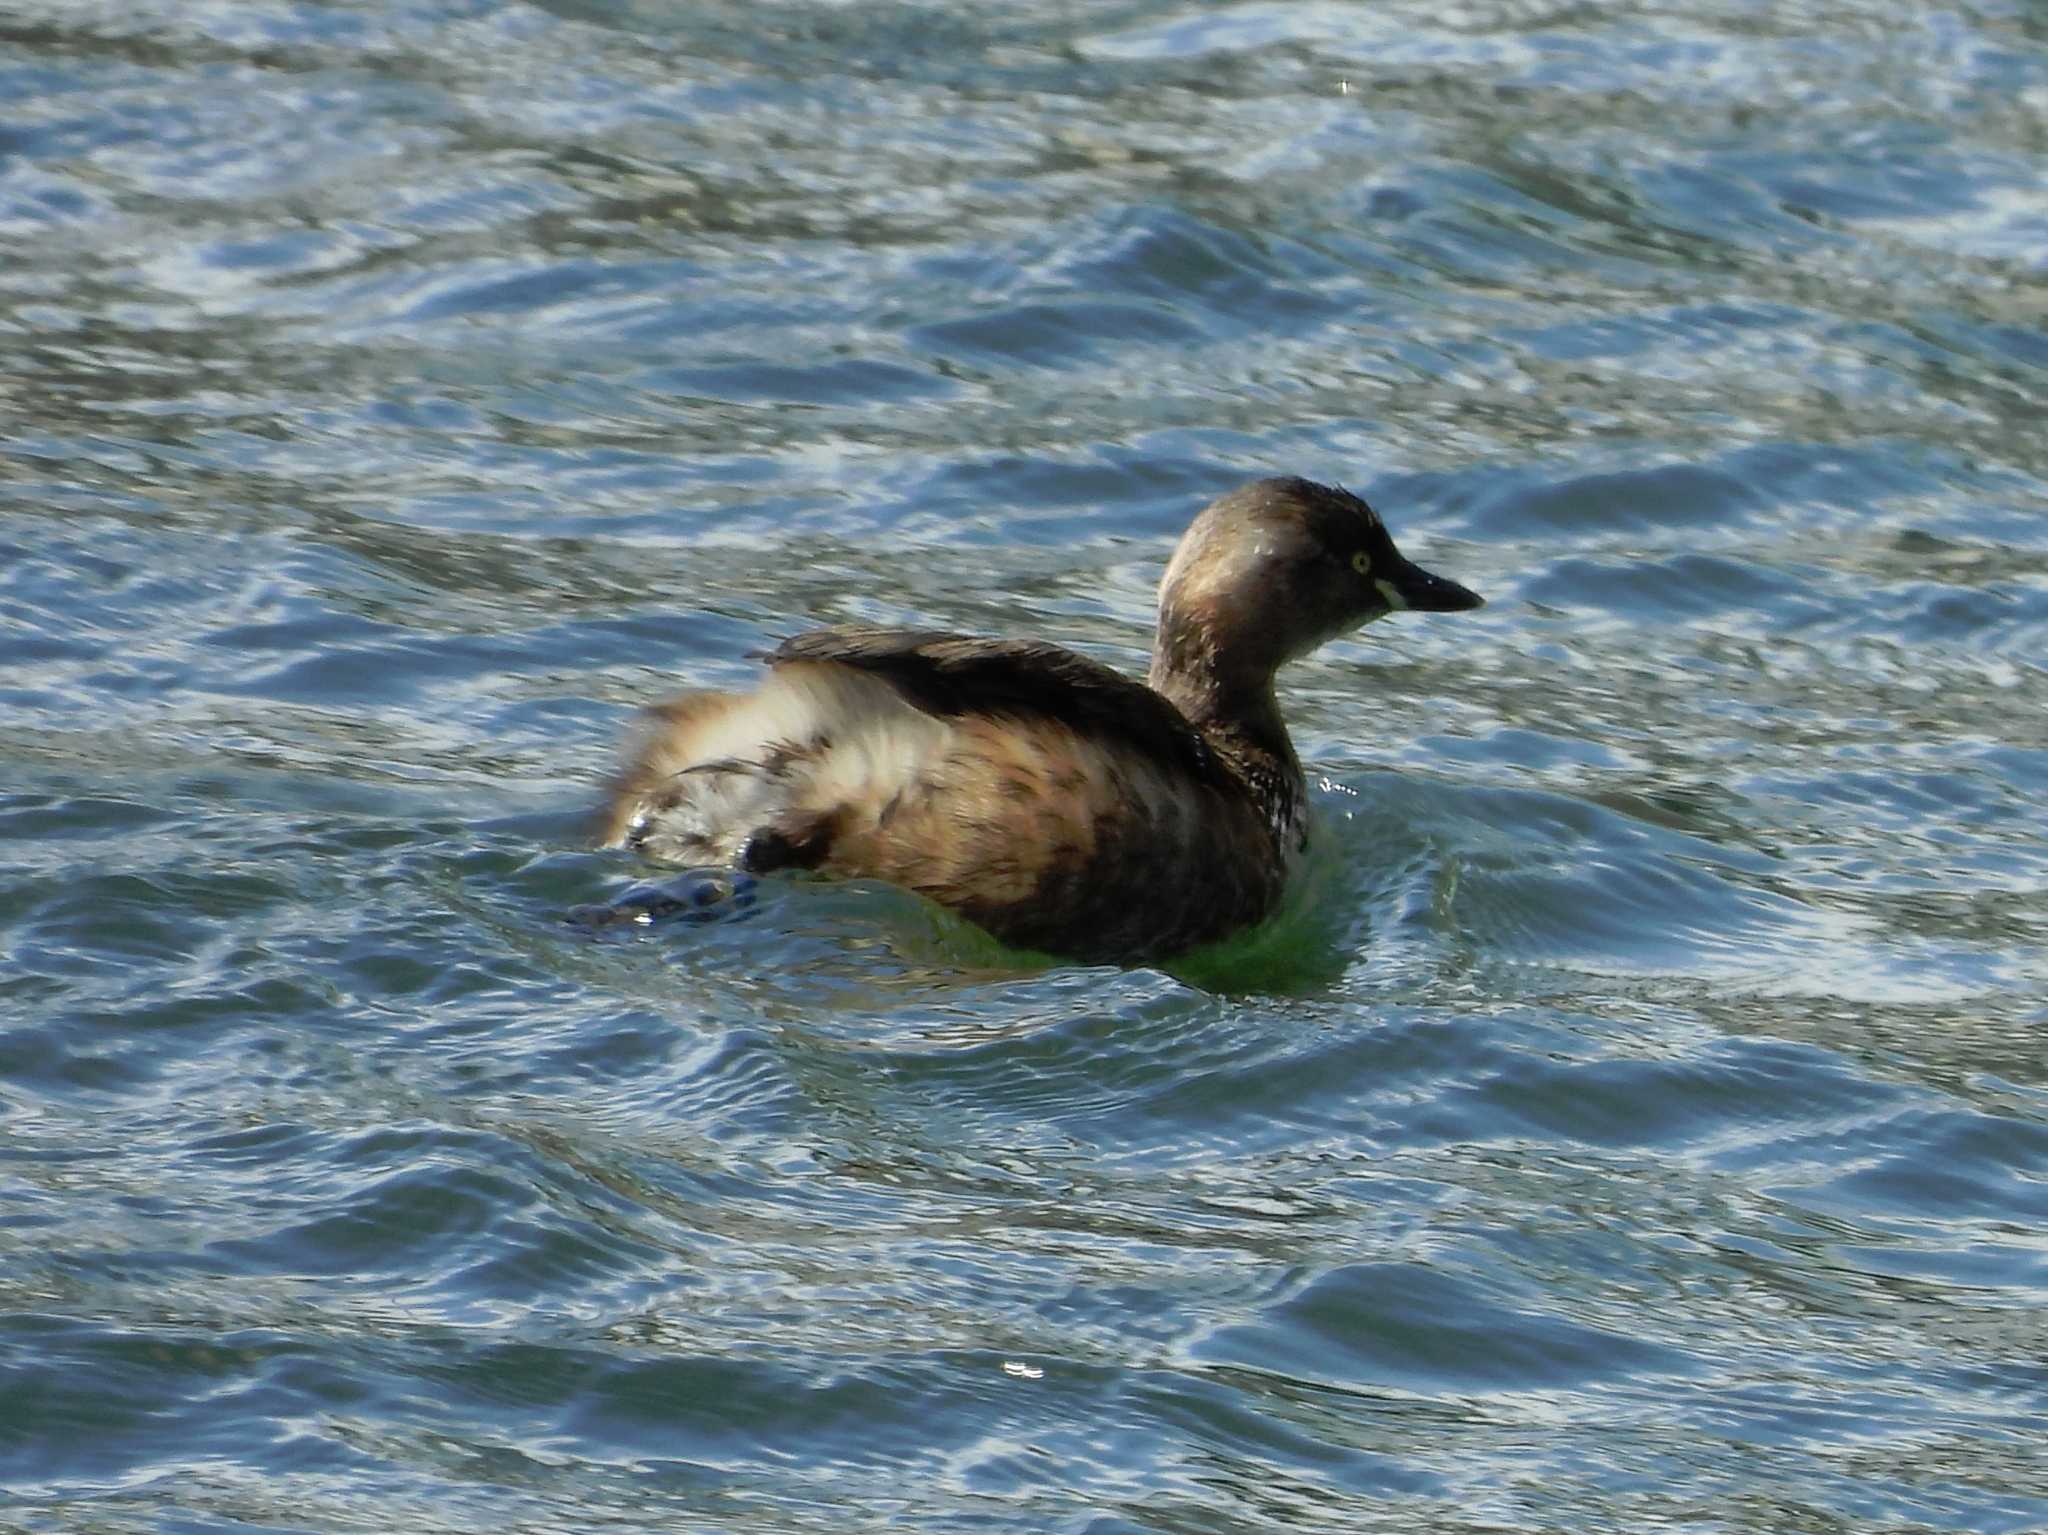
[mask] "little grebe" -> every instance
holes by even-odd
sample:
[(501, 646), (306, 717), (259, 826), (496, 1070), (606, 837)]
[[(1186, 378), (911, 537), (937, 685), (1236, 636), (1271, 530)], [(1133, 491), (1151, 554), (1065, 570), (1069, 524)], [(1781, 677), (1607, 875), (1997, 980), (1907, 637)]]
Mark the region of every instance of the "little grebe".
[(607, 800), (602, 840), (671, 864), (882, 878), (961, 912), (1007, 944), (1092, 961), (1133, 962), (1168, 957), (1257, 923), (1273, 911), (1308, 839), (1306, 783), (1274, 698), (1276, 669), (1329, 639), (1398, 610), (1461, 611), (1481, 606), (1481, 597), (1404, 559), (1371, 507), (1347, 491), (1292, 477), (1254, 482), (1211, 503), (1184, 534), (1160, 585), (1156, 643), (1146, 684), (1053, 644), (920, 631), (840, 627), (796, 636), (766, 656), (771, 672), (754, 694), (686, 693), (649, 710), (643, 738)]

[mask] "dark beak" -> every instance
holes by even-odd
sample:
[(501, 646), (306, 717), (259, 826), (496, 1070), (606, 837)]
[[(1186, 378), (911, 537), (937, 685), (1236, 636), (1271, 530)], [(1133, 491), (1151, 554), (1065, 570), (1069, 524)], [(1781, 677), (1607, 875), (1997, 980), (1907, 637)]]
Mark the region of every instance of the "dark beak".
[(1452, 612), (1473, 610), (1483, 605), (1483, 598), (1456, 582), (1429, 572), (1402, 559), (1383, 583), (1383, 594), (1399, 598), (1389, 604), (1395, 608), (1431, 612)]

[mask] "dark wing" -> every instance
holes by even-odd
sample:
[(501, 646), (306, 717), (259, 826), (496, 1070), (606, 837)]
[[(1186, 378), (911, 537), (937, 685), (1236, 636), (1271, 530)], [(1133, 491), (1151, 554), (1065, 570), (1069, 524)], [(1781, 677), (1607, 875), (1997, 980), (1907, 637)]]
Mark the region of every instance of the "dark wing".
[(1173, 704), (1147, 686), (1086, 657), (1049, 643), (984, 639), (944, 632), (843, 627), (810, 632), (787, 640), (764, 657), (771, 666), (791, 662), (829, 662), (853, 667), (886, 680), (914, 707), (943, 719), (971, 714), (1043, 719), (1063, 724), (1084, 736), (1121, 743), (1199, 781), (1214, 781), (1223, 771), (1205, 741)]

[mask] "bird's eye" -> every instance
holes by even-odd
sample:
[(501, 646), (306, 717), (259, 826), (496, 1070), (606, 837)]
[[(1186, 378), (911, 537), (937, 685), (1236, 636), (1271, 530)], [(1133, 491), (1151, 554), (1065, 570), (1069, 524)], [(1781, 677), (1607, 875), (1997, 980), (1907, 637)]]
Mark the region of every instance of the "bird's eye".
[(1351, 566), (1359, 575), (1370, 575), (1372, 568), (1371, 555), (1366, 551), (1360, 550), (1353, 553), (1350, 559)]

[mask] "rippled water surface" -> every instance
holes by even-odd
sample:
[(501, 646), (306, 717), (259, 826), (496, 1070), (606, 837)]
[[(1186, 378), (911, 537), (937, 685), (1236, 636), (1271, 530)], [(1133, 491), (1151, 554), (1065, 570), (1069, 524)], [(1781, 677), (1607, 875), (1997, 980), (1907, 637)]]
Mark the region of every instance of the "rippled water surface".
[[(1807, 1531), (2048, 1529), (2048, 522), (2048, 13), (2035, 3), (1099, 4), (14, 1), (0, 31), (0, 1527), (30, 1531)], [(648, 872), (584, 842), (585, 814), (635, 708), (682, 684), (744, 685), (750, 651), (811, 623), (865, 621), (1052, 636), (1136, 670), (1161, 561), (1203, 499), (1272, 471), (1343, 480), (1378, 503), (1412, 555), (1489, 595), (1480, 614), (1397, 617), (1282, 679), (1325, 829), (1311, 889), (1278, 928), (1184, 973), (1024, 965), (889, 889), (766, 882), (745, 919), (587, 937), (562, 920)]]

